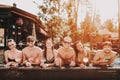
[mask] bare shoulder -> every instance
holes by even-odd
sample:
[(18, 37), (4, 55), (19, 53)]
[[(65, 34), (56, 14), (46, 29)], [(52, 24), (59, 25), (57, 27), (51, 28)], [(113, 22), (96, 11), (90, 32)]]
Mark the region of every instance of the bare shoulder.
[(22, 53), (22, 51), (21, 50), (17, 50), (18, 53)]
[(73, 51), (74, 51), (74, 48), (70, 47), (69, 49)]
[(53, 53), (57, 54), (58, 52), (58, 50), (57, 49), (53, 49)]
[(63, 47), (59, 47), (61, 48), (58, 48), (58, 52), (59, 52), (63, 51)]
[(101, 55), (103, 52), (103, 50), (98, 50), (96, 53), (96, 55)]
[(7, 50), (3, 53), (8, 54), (9, 52), (9, 50)]
[(35, 45), (35, 49), (42, 50), (40, 47), (36, 46)]
[(28, 48), (29, 47), (26, 47), (22, 49), (22, 52), (26, 51)]
[(35, 49), (41, 51), (43, 50), (39, 47), (37, 46), (36, 46), (35, 45)]
[(113, 51), (112, 52), (113, 55), (117, 55), (117, 52)]

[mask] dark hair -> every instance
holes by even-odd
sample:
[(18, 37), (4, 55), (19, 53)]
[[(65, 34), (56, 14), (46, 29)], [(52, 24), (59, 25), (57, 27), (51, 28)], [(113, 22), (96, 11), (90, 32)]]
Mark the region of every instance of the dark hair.
[[(46, 42), (52, 38), (48, 38), (45, 42), (44, 50), (44, 54), (43, 55), (46, 60), (46, 63), (53, 63), (54, 61), (54, 56), (50, 61), (47, 61), (47, 49)], [(52, 45), (52, 51), (53, 57), (54, 55), (53, 51), (54, 47)], [(53, 42), (52, 41), (52, 43), (53, 43)]]
[[(81, 43), (83, 45), (81, 41), (77, 41), (74, 43), (73, 48), (74, 48), (77, 57), (79, 51), (76, 46), (78, 43)], [(83, 47), (84, 47), (84, 46)]]
[(8, 39), (7, 42), (11, 42), (15, 40), (12, 39)]
[(12, 39), (8, 39), (7, 42), (7, 46), (10, 46), (8, 44), (9, 42), (13, 42), (13, 43), (16, 47), (16, 42)]
[[(44, 52), (44, 57), (46, 58), (47, 47), (46, 44), (48, 40), (51, 40), (51, 38), (49, 38), (45, 41)], [(53, 52), (53, 48), (54, 48), (52, 45), (52, 50)], [(53, 42), (52, 41), (52, 43), (53, 43)]]

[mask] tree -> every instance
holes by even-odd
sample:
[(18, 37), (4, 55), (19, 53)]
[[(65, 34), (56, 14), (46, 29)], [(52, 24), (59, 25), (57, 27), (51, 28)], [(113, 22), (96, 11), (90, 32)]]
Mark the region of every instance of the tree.
[(85, 42), (89, 42), (90, 41), (90, 37), (91, 33), (97, 31), (97, 29), (94, 25), (91, 18), (88, 13), (87, 13), (85, 18), (83, 22), (81, 24), (81, 29), (83, 33), (82, 32), (83, 36), (83, 40), (84, 44)]
[(104, 27), (108, 29), (110, 32), (114, 32), (115, 31), (112, 20), (106, 20), (104, 24)]
[(58, 36), (62, 38), (63, 37), (67, 35), (69, 35), (73, 37), (71, 38), (75, 39), (76, 36), (73, 36), (73, 35), (77, 34), (75, 32), (77, 29), (77, 22), (79, 2), (81, 0), (68, 0), (70, 1), (62, 0), (41, 0), (44, 2), (41, 4), (39, 4), (39, 10), (40, 8), (39, 14), (38, 12), (39, 17), (44, 24), (45, 26), (42, 27), (48, 32), (49, 35), (50, 33), (50, 37), (57, 37), (55, 36), (59, 37)]
[(64, 30), (63, 27), (66, 29), (65, 26), (66, 28), (66, 23), (67, 23), (65, 19), (62, 17), (61, 18), (61, 13), (62, 9), (65, 9), (63, 7), (65, 6), (61, 5), (60, 4), (60, 0), (43, 0), (43, 4), (39, 5), (39, 10), (40, 8), (39, 14), (38, 14), (41, 20), (46, 26), (43, 26), (43, 27), (48, 33), (49, 35), (50, 33), (50, 37), (55, 38), (53, 37), (59, 36), (60, 37), (64, 36), (64, 33), (70, 29)]

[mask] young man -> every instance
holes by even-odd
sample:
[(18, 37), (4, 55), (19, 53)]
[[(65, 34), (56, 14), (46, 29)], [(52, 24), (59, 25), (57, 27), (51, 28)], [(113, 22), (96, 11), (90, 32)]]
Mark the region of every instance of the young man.
[(57, 66), (61, 66), (59, 67), (63, 66), (66, 66), (67, 65), (71, 67), (71, 66), (75, 66), (75, 59), (76, 55), (74, 50), (70, 45), (71, 41), (72, 42), (71, 38), (67, 36), (67, 37), (64, 38), (63, 42), (63, 46), (58, 49), (58, 55), (55, 61), (56, 65)]
[(96, 66), (106, 66), (106, 67), (110, 65), (112, 63), (116, 56), (116, 52), (112, 51), (112, 43), (108, 41), (107, 41), (103, 43), (103, 50), (102, 50), (95, 54), (95, 56), (93, 60), (93, 65)]
[(45, 67), (43, 61), (42, 62), (43, 58), (43, 53), (42, 49), (34, 45), (35, 43), (35, 38), (32, 36), (28, 36), (26, 40), (27, 42), (27, 44), (28, 46), (22, 50), (23, 54), (23, 64), (25, 64), (25, 66), (32, 66), (30, 65), (35, 66), (40, 66)]

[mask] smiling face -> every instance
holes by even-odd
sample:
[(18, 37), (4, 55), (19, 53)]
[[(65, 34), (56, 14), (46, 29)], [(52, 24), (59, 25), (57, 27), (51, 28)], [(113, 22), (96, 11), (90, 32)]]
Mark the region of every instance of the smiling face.
[(105, 53), (109, 53), (111, 51), (112, 47), (109, 45), (105, 45), (103, 46), (103, 50)]
[(53, 44), (51, 39), (48, 39), (46, 42), (46, 47), (48, 48), (52, 48)]
[(78, 51), (82, 51), (83, 50), (83, 46), (82, 43), (78, 42), (76, 45), (76, 47)]
[(65, 38), (64, 36), (63, 43), (63, 47), (65, 48), (69, 48), (72, 41), (71, 37), (67, 36)]
[(112, 49), (112, 43), (109, 41), (107, 41), (103, 43), (103, 50), (105, 53), (109, 53)]
[(9, 39), (8, 44), (9, 49), (14, 49), (16, 46), (16, 42), (15, 44), (14, 40), (10, 40)]
[(33, 47), (35, 43), (35, 41), (34, 37), (30, 36), (28, 36), (26, 42), (27, 40), (27, 44), (29, 47)]

